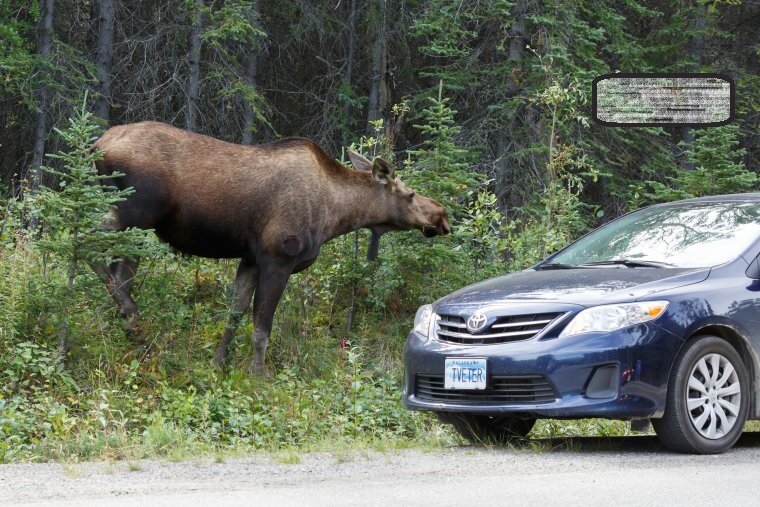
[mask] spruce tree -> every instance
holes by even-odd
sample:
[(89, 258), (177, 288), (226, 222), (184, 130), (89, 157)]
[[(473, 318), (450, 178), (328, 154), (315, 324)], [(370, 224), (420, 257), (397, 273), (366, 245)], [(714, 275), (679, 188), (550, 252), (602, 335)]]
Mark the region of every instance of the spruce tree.
[(48, 156), (59, 163), (56, 167), (44, 165), (43, 170), (57, 183), (53, 186), (42, 185), (33, 202), (42, 225), (43, 233), (35, 245), (55, 263), (65, 266), (66, 277), (65, 285), (56, 287), (56, 294), (51, 294), (50, 303), (60, 316), (58, 354), (59, 361), (64, 358), (68, 346), (67, 342), (71, 323), (71, 313), (67, 307), (75, 300), (76, 282), (81, 270), (82, 263), (95, 263), (108, 262), (114, 259), (140, 255), (146, 235), (143, 231), (135, 230), (116, 232), (105, 230), (102, 225), (115, 205), (134, 191), (130, 188), (121, 190), (111, 184), (113, 179), (124, 176), (120, 173), (98, 174), (95, 162), (103, 158), (103, 152), (91, 147), (101, 128), (96, 124), (94, 116), (83, 106), (75, 118), (70, 119), (67, 129), (55, 130), (69, 149)]
[(410, 152), (416, 159), (415, 169), (407, 178), (412, 188), (418, 188), (431, 197), (442, 201), (455, 218), (463, 216), (470, 194), (484, 183), (483, 174), (468, 170), (470, 151), (457, 146), (456, 140), (461, 130), (454, 117), (457, 111), (450, 107), (448, 98), (443, 98), (443, 81), (439, 81), (437, 97), (428, 97), (429, 106), (419, 114), (423, 122), (414, 126), (421, 131), (425, 139), (421, 149)]
[(681, 142), (680, 146), (685, 147), (685, 157), (694, 169), (675, 168), (675, 176), (668, 178), (670, 184), (652, 183), (653, 191), (649, 194), (653, 200), (664, 201), (703, 196), (746, 192), (758, 189), (758, 177), (756, 173), (747, 169), (741, 160), (745, 153), (745, 149), (739, 149), (739, 127), (732, 125), (695, 130), (693, 142), (688, 145)]

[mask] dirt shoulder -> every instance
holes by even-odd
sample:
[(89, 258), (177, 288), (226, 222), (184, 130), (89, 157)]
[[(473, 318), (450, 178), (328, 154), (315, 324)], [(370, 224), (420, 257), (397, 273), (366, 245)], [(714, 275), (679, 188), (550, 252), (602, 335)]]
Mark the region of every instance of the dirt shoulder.
[(360, 451), (324, 453), (260, 455), (219, 461), (209, 458), (177, 462), (145, 460), (137, 462), (59, 464), (61, 463), (0, 465), (0, 505), (176, 505), (180, 506), (260, 504), (264, 501), (287, 505), (384, 505), (401, 502), (414, 505), (470, 505), (558, 503), (565, 505), (588, 505), (612, 500), (622, 505), (702, 504), (710, 499), (741, 504), (755, 503), (760, 494), (760, 434), (746, 434), (734, 450), (721, 456), (675, 455), (661, 450), (653, 437), (637, 437), (543, 441), (522, 448), (496, 449), (462, 446), (429, 451), (411, 450), (384, 453)]

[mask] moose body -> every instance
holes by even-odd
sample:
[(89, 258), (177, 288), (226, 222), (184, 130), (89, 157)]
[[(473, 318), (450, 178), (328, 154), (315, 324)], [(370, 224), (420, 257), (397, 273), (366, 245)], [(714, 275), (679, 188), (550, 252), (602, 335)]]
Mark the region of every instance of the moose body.
[[(253, 374), (266, 374), (264, 359), (274, 313), (291, 274), (309, 267), (318, 257), (322, 244), (339, 235), (364, 227), (373, 230), (369, 256), (375, 256), (380, 235), (387, 231), (420, 229), (426, 237), (450, 232), (446, 209), (438, 202), (415, 194), (396, 178), (392, 167), (380, 158), (372, 162), (354, 152), (348, 152), (356, 171), (345, 167), (308, 139), (292, 138), (254, 146), (237, 145), (150, 121), (110, 128), (94, 145), (105, 153), (97, 167), (101, 174), (123, 173), (123, 177), (113, 179), (114, 186), (135, 189), (126, 201), (119, 203), (105, 226), (116, 231), (132, 227), (154, 229), (158, 237), (183, 253), (213, 258), (240, 258), (230, 318), (213, 361), (221, 369), (236, 328), (253, 297), (255, 326), (253, 335), (254, 355), (250, 369)], [(136, 326), (137, 308), (129, 293), (139, 259), (126, 259), (112, 265), (93, 265), (104, 281), (131, 329)]]

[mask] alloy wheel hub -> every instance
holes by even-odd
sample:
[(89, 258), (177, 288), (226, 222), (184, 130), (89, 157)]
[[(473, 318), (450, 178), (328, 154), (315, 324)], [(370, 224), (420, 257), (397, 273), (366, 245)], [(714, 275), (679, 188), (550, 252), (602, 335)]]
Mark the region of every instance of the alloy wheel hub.
[(692, 424), (702, 436), (713, 440), (722, 438), (735, 426), (741, 406), (741, 389), (738, 376), (733, 366), (729, 360), (720, 354), (711, 353), (704, 356), (698, 361), (692, 370), (689, 379), (686, 402)]

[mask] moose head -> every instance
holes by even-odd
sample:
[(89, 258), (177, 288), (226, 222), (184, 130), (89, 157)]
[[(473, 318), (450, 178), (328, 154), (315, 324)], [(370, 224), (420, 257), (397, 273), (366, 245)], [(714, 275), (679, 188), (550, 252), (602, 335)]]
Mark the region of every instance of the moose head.
[(354, 168), (360, 171), (371, 172), (374, 182), (382, 191), (381, 205), (385, 207), (388, 212), (388, 222), (368, 227), (372, 232), (367, 258), (372, 261), (377, 256), (380, 236), (386, 232), (394, 230), (420, 230), (424, 236), (429, 238), (450, 233), (450, 226), (446, 210), (439, 202), (418, 194), (413, 190), (409, 188), (396, 176), (394, 168), (386, 161), (378, 157), (372, 162), (365, 157), (349, 149), (348, 156)]

